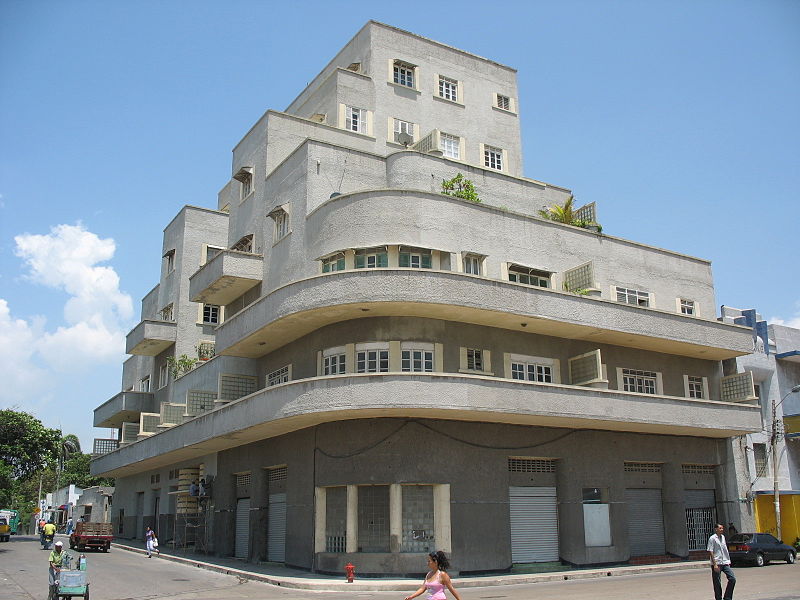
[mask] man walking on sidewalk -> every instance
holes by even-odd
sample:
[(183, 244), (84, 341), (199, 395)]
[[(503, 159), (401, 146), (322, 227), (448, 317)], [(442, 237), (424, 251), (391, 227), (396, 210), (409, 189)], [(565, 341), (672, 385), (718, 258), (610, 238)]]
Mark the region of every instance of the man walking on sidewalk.
[[(715, 527), (715, 533), (709, 538), (707, 549), (710, 554), (710, 558), (712, 570), (712, 580), (715, 596), (715, 600), (733, 600), (733, 595), (736, 579), (731, 566), (731, 562), (724, 534), (724, 526), (718, 523)], [(727, 579), (727, 583), (724, 595), (722, 595), (721, 580), (721, 573), (725, 573)]]

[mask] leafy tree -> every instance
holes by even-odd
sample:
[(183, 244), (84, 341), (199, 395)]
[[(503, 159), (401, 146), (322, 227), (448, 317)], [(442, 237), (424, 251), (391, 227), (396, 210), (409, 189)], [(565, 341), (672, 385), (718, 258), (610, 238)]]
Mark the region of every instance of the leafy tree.
[(113, 479), (94, 476), (90, 474), (90, 467), (91, 455), (82, 453), (78, 453), (71, 456), (66, 462), (60, 477), (63, 484), (74, 484), (78, 487), (83, 488), (100, 485), (109, 486), (114, 484)]
[(176, 379), (191, 371), (199, 361), (197, 358), (190, 357), (186, 354), (182, 354), (180, 357), (168, 356), (166, 360), (168, 368), (174, 379)]
[(452, 180), (442, 180), (442, 194), (448, 195), (456, 197), (478, 203), (480, 202), (478, 194), (472, 181), (466, 178), (459, 172)]
[(58, 430), (46, 428), (40, 421), (28, 413), (7, 409), (0, 411), (0, 460), (10, 468), (11, 476), (18, 480), (26, 478), (57, 458), (61, 434)]

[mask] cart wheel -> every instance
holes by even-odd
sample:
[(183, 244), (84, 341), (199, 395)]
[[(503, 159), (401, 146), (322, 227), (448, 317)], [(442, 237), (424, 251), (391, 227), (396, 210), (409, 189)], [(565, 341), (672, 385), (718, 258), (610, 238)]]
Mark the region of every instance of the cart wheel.
[(86, 590), (84, 596), (84, 600), (89, 600), (89, 584), (86, 585)]
[(108, 546), (104, 546), (102, 549), (103, 552), (106, 553), (109, 551), (109, 547)]

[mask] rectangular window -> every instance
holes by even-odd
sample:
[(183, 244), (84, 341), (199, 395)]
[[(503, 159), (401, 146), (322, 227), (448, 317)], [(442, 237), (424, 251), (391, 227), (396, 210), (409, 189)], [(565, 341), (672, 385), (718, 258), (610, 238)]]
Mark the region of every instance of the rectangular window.
[(339, 254), (326, 258), (322, 260), (322, 273), (330, 272), (345, 270), (345, 258), (343, 254), (339, 253)]
[(142, 378), (140, 381), (140, 391), (143, 392), (150, 392), (150, 377), (149, 376)]
[(371, 349), (357, 350), (356, 355), (356, 372), (361, 373), (366, 373), (389, 372), (389, 353), (388, 348), (385, 349)]
[(337, 354), (332, 354), (323, 356), (323, 375), (331, 375), (344, 374), (346, 369), (346, 355), (342, 352)]
[(347, 490), (348, 489), (344, 486), (326, 488), (326, 545), (325, 552), (342, 553), (346, 552)]
[(170, 322), (174, 321), (174, 304), (170, 303), (160, 311), (161, 320)]
[(456, 136), (442, 132), (440, 135), (440, 149), (445, 157), (460, 159), (460, 140), (458, 136)]
[(518, 266), (509, 266), (509, 281), (520, 283), (531, 286), (549, 288), (550, 286), (550, 273)]
[(204, 361), (211, 359), (215, 356), (215, 342), (200, 342), (197, 347), (198, 355), (199, 360)]
[(695, 302), (692, 300), (680, 298), (680, 313), (687, 315), (695, 315)]
[(389, 537), (389, 485), (371, 485), (369, 486), (358, 486), (358, 548), (359, 552), (382, 553), (390, 552)]
[(403, 372), (433, 372), (434, 368), (433, 355), (433, 350), (414, 348), (410, 348), (401, 350), (401, 367)]
[(175, 249), (169, 251), (164, 255), (165, 263), (165, 274), (168, 274), (174, 271), (175, 265)]
[(401, 134), (407, 134), (411, 139), (406, 143), (411, 144), (414, 142), (414, 124), (410, 122), (394, 118), (394, 141), (398, 143), (405, 143), (400, 139)]
[(168, 366), (165, 364), (160, 366), (159, 371), (159, 389), (164, 388), (168, 384), (169, 378), (169, 373)]
[(688, 390), (690, 398), (702, 399), (704, 397), (703, 388), (703, 378), (694, 376), (688, 376)]
[(511, 373), (512, 379), (542, 382), (549, 383), (553, 383), (553, 376), (552, 367), (549, 365), (538, 364), (533, 362), (512, 361), (511, 366)]
[(275, 231), (276, 241), (280, 240), (288, 234), (289, 230), (289, 216), (286, 212), (282, 211), (274, 215), (275, 227)]
[(366, 133), (366, 110), (349, 106), (346, 106), (345, 110), (346, 122), (346, 129), (360, 133)]
[(506, 110), (510, 110), (510, 98), (507, 96), (498, 94), (496, 95), (497, 103), (497, 107)]
[(439, 96), (444, 99), (456, 102), (458, 101), (458, 81), (444, 76), (439, 76)]
[(211, 304), (203, 304), (203, 323), (210, 324), (219, 324), (220, 306)]
[(625, 288), (617, 286), (616, 291), (617, 301), (638, 306), (647, 307), (650, 305), (650, 296), (648, 292)]
[(488, 146), (484, 146), (484, 165), (489, 168), (497, 170), (502, 170), (503, 166), (502, 159), (503, 150), (499, 148)]
[(432, 267), (431, 256), (431, 252), (428, 250), (420, 250), (400, 247), (399, 256), (399, 267), (422, 268), (430, 269)]
[(288, 382), (290, 378), (289, 370), (289, 364), (274, 371), (270, 372), (267, 376), (267, 387), (274, 386), (279, 384)]
[(414, 67), (400, 61), (395, 61), (393, 67), (393, 79), (394, 83), (405, 86), (410, 88), (414, 88)]
[(241, 183), (241, 199), (246, 198), (252, 191), (252, 174), (248, 173), (242, 173), (238, 178)]
[(765, 477), (768, 473), (767, 453), (766, 448), (766, 444), (762, 443), (754, 443), (753, 447), (756, 477)]
[(470, 274), (478, 275), (482, 275), (482, 267), (483, 257), (478, 255), (470, 254), (466, 254), (463, 259), (463, 264), (464, 272)]
[(483, 350), (478, 349), (467, 348), (466, 352), (467, 356), (467, 370), (484, 371)]
[(355, 257), (355, 268), (377, 268), (388, 267), (388, 254), (385, 249), (367, 249), (363, 250), (357, 250)]
[(223, 248), (211, 246), (207, 246), (206, 249), (205, 261), (206, 263), (210, 262), (213, 258), (223, 250)]
[(622, 369), (623, 381), (623, 390), (626, 391), (647, 394), (656, 394), (657, 384), (657, 374), (654, 372), (629, 369)]
[(401, 552), (430, 552), (435, 550), (434, 531), (434, 497), (432, 485), (402, 485), (402, 543)]

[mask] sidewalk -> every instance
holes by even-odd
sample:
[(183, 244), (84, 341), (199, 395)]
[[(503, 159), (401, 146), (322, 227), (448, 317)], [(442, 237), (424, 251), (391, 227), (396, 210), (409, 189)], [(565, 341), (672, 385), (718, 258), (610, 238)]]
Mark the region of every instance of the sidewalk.
[[(164, 549), (158, 558), (237, 577), (282, 587), (318, 591), (397, 591), (412, 592), (420, 586), (420, 578), (359, 578), (356, 564), (356, 580), (348, 585), (343, 575), (335, 576), (313, 573), (273, 563), (257, 564), (234, 559), (178, 552)], [(632, 566), (621, 566), (593, 569), (580, 569), (543, 573), (517, 574), (506, 574), (453, 578), (454, 585), (458, 588), (521, 584), (599, 578), (705, 568), (708, 563), (702, 560), (654, 565)], [(114, 542), (111, 547), (144, 555), (145, 551), (142, 547)]]

